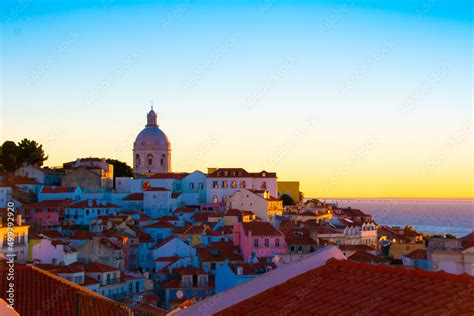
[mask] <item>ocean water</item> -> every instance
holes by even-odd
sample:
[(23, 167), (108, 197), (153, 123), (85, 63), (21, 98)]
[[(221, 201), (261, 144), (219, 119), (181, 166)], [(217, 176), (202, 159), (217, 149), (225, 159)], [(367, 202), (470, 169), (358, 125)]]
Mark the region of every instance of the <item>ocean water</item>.
[(360, 209), (366, 213), (371, 214), (376, 222), (380, 225), (400, 226), (411, 225), (419, 231), (429, 234), (453, 234), (459, 237), (465, 236), (473, 231), (474, 225), (474, 200), (414, 200), (392, 199), (320, 199), (327, 202), (335, 202), (340, 207), (350, 207)]

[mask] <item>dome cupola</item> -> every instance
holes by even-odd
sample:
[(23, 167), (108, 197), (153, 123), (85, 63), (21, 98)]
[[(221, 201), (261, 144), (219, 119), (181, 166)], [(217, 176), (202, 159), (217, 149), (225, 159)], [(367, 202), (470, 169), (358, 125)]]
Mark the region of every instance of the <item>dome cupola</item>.
[(159, 127), (157, 123), (157, 115), (152, 106), (151, 110), (147, 113), (147, 123), (145, 127), (138, 135), (135, 140), (133, 147), (133, 152), (134, 169), (137, 174), (164, 173), (171, 172), (171, 145), (166, 135)]

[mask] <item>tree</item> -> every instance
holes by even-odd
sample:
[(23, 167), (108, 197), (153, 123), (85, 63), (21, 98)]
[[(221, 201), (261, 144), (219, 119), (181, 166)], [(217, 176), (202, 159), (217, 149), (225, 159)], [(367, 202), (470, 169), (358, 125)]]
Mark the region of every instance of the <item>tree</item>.
[(293, 199), (290, 195), (286, 194), (282, 194), (284, 195), (281, 195), (280, 199), (283, 201), (283, 205), (287, 206), (288, 205), (294, 205), (295, 203)]
[(18, 161), (18, 148), (16, 144), (12, 141), (5, 141), (1, 147), (0, 154), (0, 162), (3, 166), (4, 169), (8, 171), (14, 171), (17, 167), (19, 162)]
[(25, 138), (18, 143), (18, 147), (17, 166), (19, 166), (23, 163), (27, 162), (26, 163), (31, 165), (42, 166), (44, 161), (48, 159), (48, 156), (45, 156), (44, 149), (43, 151), (42, 145), (33, 140), (29, 140)]
[(133, 177), (134, 175), (133, 169), (127, 164), (124, 162), (114, 159), (110, 159), (110, 158), (106, 160), (106, 162), (113, 165), (114, 169), (114, 176), (113, 174), (114, 180), (114, 189), (115, 187), (115, 181), (116, 177)]
[(303, 201), (304, 197), (304, 193), (300, 191), (299, 194), (299, 200), (302, 201)]

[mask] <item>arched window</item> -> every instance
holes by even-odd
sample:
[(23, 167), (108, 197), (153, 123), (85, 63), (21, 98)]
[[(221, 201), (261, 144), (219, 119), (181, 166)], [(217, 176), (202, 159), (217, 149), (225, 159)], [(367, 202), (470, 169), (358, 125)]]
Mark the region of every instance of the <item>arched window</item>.
[(227, 196), (225, 195), (223, 196), (222, 197), (222, 203), (226, 203), (227, 201)]
[(140, 155), (138, 154), (136, 154), (136, 166), (140, 166)]
[(218, 199), (217, 195), (214, 195), (213, 198), (213, 203), (216, 204), (218, 203)]
[(153, 156), (152, 154), (148, 154), (147, 157), (148, 165), (151, 166), (153, 165)]
[(164, 165), (165, 159), (166, 157), (164, 153), (163, 155), (162, 153), (160, 163), (162, 167)]

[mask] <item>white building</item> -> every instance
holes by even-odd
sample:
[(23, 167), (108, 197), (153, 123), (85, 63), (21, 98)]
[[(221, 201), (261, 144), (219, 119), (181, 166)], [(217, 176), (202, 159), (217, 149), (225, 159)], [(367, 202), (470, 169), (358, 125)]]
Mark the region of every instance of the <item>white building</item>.
[(77, 250), (70, 245), (70, 243), (62, 241), (58, 239), (50, 239), (44, 238), (39, 243), (32, 245), (32, 260), (39, 260), (43, 264), (51, 264), (56, 265), (61, 264), (68, 265), (77, 261)]
[(465, 273), (474, 276), (474, 232), (459, 239), (448, 239), (434, 238), (430, 239), (428, 246), (428, 260), (431, 261), (432, 267), (434, 271), (443, 271), (455, 274), (461, 274)]
[(269, 192), (271, 196), (277, 197), (277, 177), (276, 173), (263, 171), (255, 173), (250, 173), (241, 168), (209, 168), (206, 183), (206, 203), (227, 203), (229, 197), (233, 195), (238, 190), (242, 189), (265, 190)]
[(282, 215), (283, 211), (283, 202), (280, 200), (270, 195), (269, 191), (265, 190), (258, 190), (238, 189), (234, 194), (230, 196), (228, 203), (228, 209), (237, 209), (241, 210), (250, 211), (254, 213), (258, 217), (263, 220), (272, 222), (276, 215)]
[(0, 185), (0, 208), (5, 208), (7, 207), (7, 203), (12, 200), (12, 187), (10, 186), (6, 186)]

